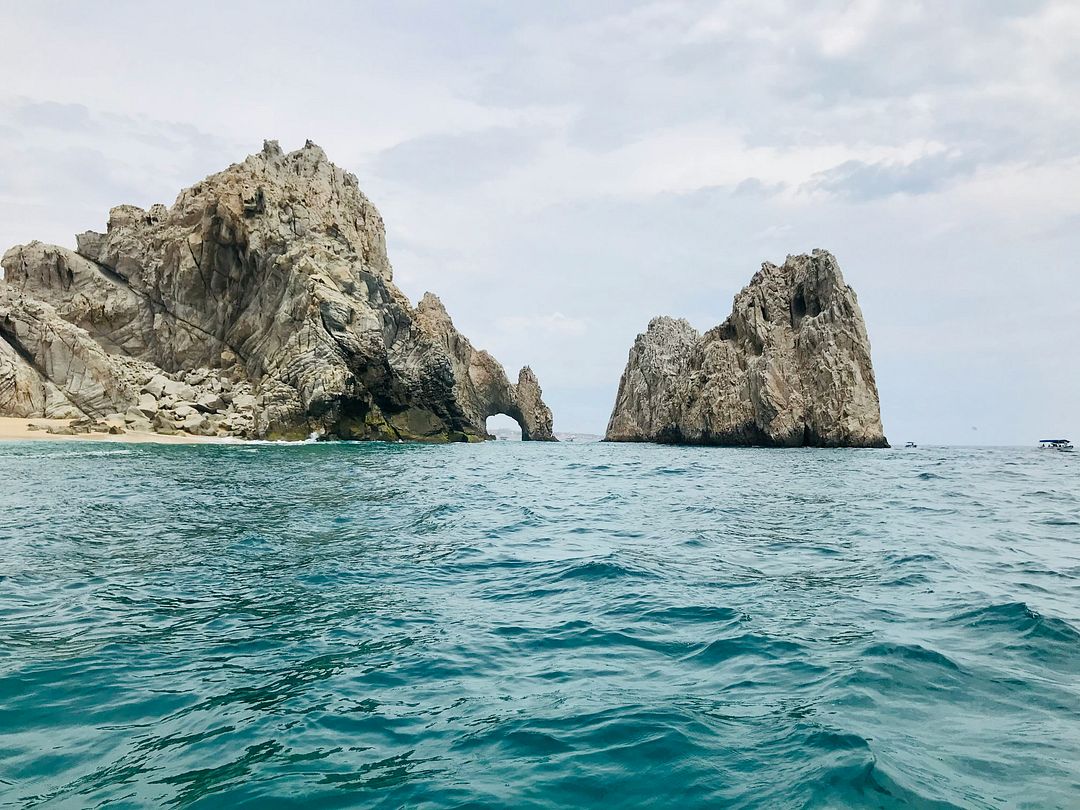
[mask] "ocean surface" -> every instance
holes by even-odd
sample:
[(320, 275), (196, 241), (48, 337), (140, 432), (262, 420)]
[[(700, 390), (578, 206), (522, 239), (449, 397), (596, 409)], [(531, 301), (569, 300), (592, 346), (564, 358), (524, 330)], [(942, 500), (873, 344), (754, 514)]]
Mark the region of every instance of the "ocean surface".
[(0, 444), (0, 807), (397, 807), (1072, 808), (1080, 806), (1080, 457), (1031, 449), (791, 450), (677, 448), (639, 445), (494, 443), (444, 446), (357, 444), (185, 446), (30, 442)]

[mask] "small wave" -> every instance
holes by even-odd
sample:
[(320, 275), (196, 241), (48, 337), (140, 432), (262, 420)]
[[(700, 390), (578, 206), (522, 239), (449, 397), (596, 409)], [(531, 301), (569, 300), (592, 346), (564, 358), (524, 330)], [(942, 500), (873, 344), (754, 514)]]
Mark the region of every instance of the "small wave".
[(887, 587), (907, 587), (927, 584), (931, 582), (930, 578), (923, 574), (917, 573), (913, 573), (890, 580), (882, 581), (882, 586)]
[(894, 552), (891, 552), (885, 556), (896, 564), (921, 563), (932, 563), (938, 561), (936, 557), (930, 554), (925, 553), (907, 554), (900, 556), (896, 556)]
[(345, 443), (335, 440), (326, 440), (322, 438), (321, 434), (313, 432), (307, 438), (298, 440), (288, 440), (282, 439), (278, 440), (264, 439), (243, 439), (232, 437), (227, 437), (218, 443), (222, 444), (237, 445), (285, 446), (309, 445), (318, 443), (331, 444), (341, 444)]
[(630, 577), (635, 578), (642, 578), (650, 576), (648, 572), (615, 562), (607, 561), (594, 560), (576, 564), (565, 570), (556, 577), (557, 581), (574, 580), (598, 581)]
[(1058, 526), (1075, 526), (1080, 525), (1080, 520), (1077, 520), (1060, 517), (1050, 517), (1039, 522), (1043, 525)]
[(924, 513), (938, 515), (943, 515), (956, 514), (958, 510), (949, 508), (949, 509), (936, 508), (928, 506), (914, 504), (907, 507), (907, 511), (917, 513)]
[(1026, 639), (1039, 639), (1057, 643), (1073, 645), (1080, 644), (1080, 632), (1069, 623), (1059, 618), (1045, 616), (1022, 602), (996, 604), (955, 615), (949, 619), (950, 623), (963, 625), (970, 628), (981, 628), (1012, 632)]
[(962, 806), (903, 785), (882, 768), (866, 739), (854, 734), (831, 734), (821, 733), (817, 742), (824, 750), (830, 750), (836, 762), (820, 775), (811, 789), (816, 798), (807, 804), (828, 807), (841, 806), (845, 807), (864, 806), (888, 810), (914, 807), (929, 810), (961, 810)]
[(740, 656), (752, 656), (771, 659), (789, 659), (804, 650), (800, 644), (759, 634), (749, 633), (734, 637), (723, 638), (707, 643), (688, 656), (684, 660), (702, 664), (716, 663)]
[(628, 632), (623, 630), (602, 628), (583, 620), (571, 620), (550, 628), (515, 625), (507, 625), (494, 628), (495, 634), (512, 639), (530, 652), (561, 650), (599, 650), (609, 654), (623, 656), (635, 650), (642, 650), (666, 656), (675, 657), (685, 652), (688, 645), (682, 642), (664, 639), (656, 639), (644, 634)]
[(650, 621), (665, 623), (683, 622), (692, 623), (711, 624), (724, 623), (741, 620), (748, 618), (747, 614), (727, 607), (711, 606), (678, 606), (650, 610), (643, 614), (640, 618)]
[(866, 648), (863, 652), (863, 657), (869, 657), (889, 659), (896, 661), (903, 661), (940, 667), (957, 672), (961, 671), (961, 667), (945, 655), (936, 651), (917, 644), (902, 644), (880, 643)]
[(462, 506), (458, 504), (442, 503), (428, 508), (416, 515), (408, 524), (414, 530), (440, 528), (445, 524), (447, 518), (463, 510)]
[(424, 758), (416, 756), (412, 750), (362, 764), (354, 769), (322, 774), (319, 779), (325, 784), (349, 791), (386, 789), (416, 779), (433, 778), (442, 772), (442, 768), (430, 766), (430, 763), (438, 762), (438, 758), (432, 757)]
[(841, 732), (828, 729), (814, 729), (804, 735), (802, 741), (802, 745), (812, 748), (817, 748), (829, 751), (844, 750), (861, 750), (870, 751), (870, 744), (867, 739), (857, 734)]
[(593, 505), (597, 505), (619, 501), (623, 500), (623, 496), (614, 492), (607, 492), (607, 493), (591, 502)]
[(116, 448), (114, 449), (57, 451), (43, 454), (42, 458), (85, 458), (115, 456), (131, 455), (133, 450), (125, 448)]

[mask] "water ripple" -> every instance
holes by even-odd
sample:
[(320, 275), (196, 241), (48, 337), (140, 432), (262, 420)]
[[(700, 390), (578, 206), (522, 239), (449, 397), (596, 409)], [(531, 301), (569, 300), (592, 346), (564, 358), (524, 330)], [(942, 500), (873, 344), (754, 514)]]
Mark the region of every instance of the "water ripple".
[(923, 448), (917, 453), (498, 443), (441, 447), (331, 444), (84, 447), (44, 442), (0, 446), (0, 807), (549, 807), (920, 808), (1073, 807), (1080, 792), (1080, 493), (1076, 458), (1017, 449)]

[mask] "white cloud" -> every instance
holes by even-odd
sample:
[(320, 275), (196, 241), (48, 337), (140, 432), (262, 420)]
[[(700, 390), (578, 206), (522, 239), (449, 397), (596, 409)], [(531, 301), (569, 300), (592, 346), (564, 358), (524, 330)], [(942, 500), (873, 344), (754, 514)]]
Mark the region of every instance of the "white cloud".
[(856, 0), (835, 17), (825, 22), (820, 29), (820, 43), (822, 52), (829, 57), (839, 57), (849, 55), (866, 42), (870, 34), (870, 29), (878, 19), (883, 10), (881, 0)]
[(496, 328), (503, 332), (519, 334), (529, 337), (553, 336), (560, 337), (575, 336), (583, 336), (588, 330), (586, 320), (569, 317), (559, 312), (549, 314), (520, 315), (502, 316), (495, 319)]

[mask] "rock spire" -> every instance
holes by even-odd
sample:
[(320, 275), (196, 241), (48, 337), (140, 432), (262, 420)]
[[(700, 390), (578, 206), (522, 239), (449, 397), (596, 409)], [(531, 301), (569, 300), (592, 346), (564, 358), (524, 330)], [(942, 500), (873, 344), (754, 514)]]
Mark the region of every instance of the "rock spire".
[(819, 249), (809, 255), (789, 256), (781, 267), (767, 262), (735, 299), (732, 313), (723, 323), (701, 335), (686, 320), (656, 317), (631, 348), (606, 433), (607, 441), (646, 441), (685, 444), (723, 445), (888, 447), (881, 424), (878, 396), (867, 333), (854, 291), (845, 284), (834, 256)]

